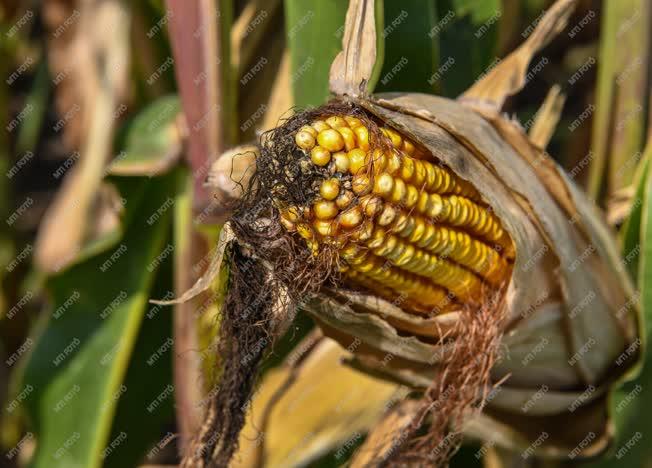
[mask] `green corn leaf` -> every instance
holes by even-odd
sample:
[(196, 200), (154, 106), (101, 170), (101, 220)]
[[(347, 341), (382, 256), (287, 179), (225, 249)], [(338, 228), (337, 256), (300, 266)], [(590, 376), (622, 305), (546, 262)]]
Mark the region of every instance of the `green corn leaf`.
[(321, 105), (329, 98), (329, 86), (328, 82), (330, 66), (333, 60), (342, 47), (341, 41), (344, 30), (344, 22), (349, 0), (285, 0), (286, 26), (286, 34), (290, 51), (291, 71), (291, 83), (293, 90), (295, 104), (300, 107)]
[(402, 2), (384, 1), (384, 27), (381, 31), (385, 44), (384, 62), (376, 88), (376, 92), (393, 91), (432, 92), (438, 82), (439, 52), (438, 48), (439, 44), (437, 18), (434, 2), (424, 2), (420, 0), (407, 0)]
[[(172, 213), (169, 194), (174, 192), (176, 173), (165, 177), (139, 180), (146, 188), (142, 202), (134, 210), (133, 217), (117, 247), (87, 260), (52, 278), (48, 284), (52, 299), (52, 312), (47, 323), (41, 324), (41, 331), (26, 367), (21, 402), (26, 405), (38, 444), (32, 463), (33, 468), (100, 467), (106, 456), (118, 451), (123, 440), (110, 438), (113, 418), (146, 307), (150, 289), (157, 268), (169, 255), (165, 241)], [(126, 431), (126, 438), (135, 437), (138, 430), (134, 427)], [(161, 387), (157, 395), (168, 390)]]
[(123, 126), (118, 135), (116, 157), (109, 166), (109, 172), (118, 175), (153, 175), (160, 174), (170, 169), (177, 160), (181, 150), (182, 140), (181, 134), (177, 125), (177, 120), (181, 110), (179, 98), (175, 95), (169, 95), (160, 98), (145, 108), (137, 115)]
[(622, 241), (622, 255), (629, 272), (634, 280), (637, 280), (639, 268), (641, 220), (643, 212), (643, 203), (648, 175), (648, 159), (642, 162), (640, 169), (640, 175), (630, 213), (621, 231)]
[(439, 79), (440, 93), (448, 97), (455, 97), (465, 90), (495, 62), (497, 31), (497, 27), (502, 15), (502, 4), (500, 0), (473, 1), (469, 0), (437, 0), (438, 21), (437, 34), (440, 53)]
[(643, 416), (652, 411), (652, 368), (650, 364), (651, 354), (646, 344), (652, 335), (652, 291), (649, 286), (652, 281), (652, 178), (646, 162), (643, 168), (641, 182), (637, 191), (637, 197), (641, 196), (639, 206), (633, 210), (624, 228), (623, 247), (624, 256), (627, 258), (628, 253), (640, 251), (636, 260), (638, 271), (637, 284), (640, 296), (640, 306), (643, 312), (644, 326), (643, 342), (630, 351), (643, 352), (645, 356), (643, 367), (637, 378), (624, 384), (613, 393), (610, 412), (616, 426), (616, 440), (609, 457), (591, 466), (613, 468), (624, 466), (645, 466), (652, 461), (652, 448), (645, 442), (644, 437), (652, 432), (652, 424), (649, 418)]

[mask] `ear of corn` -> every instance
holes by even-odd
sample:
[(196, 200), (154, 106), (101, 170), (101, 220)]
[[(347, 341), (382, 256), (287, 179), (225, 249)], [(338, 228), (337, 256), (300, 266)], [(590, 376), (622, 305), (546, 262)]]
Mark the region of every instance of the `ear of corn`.
[(381, 296), (407, 295), (406, 307), (417, 313), (439, 313), (466, 304), (477, 307), (485, 291), (495, 289), (508, 280), (514, 253), (512, 242), (499, 221), (472, 185), (457, 176), (448, 168), (440, 164), (431, 153), (389, 127), (369, 128), (374, 124), (353, 116), (333, 115), (302, 127), (295, 135), (295, 143), (324, 175), (312, 203), (307, 206), (283, 207), (280, 220), (288, 230), (297, 231), (315, 252), (323, 245), (334, 246), (338, 251), (342, 270), (348, 282), (368, 289)]

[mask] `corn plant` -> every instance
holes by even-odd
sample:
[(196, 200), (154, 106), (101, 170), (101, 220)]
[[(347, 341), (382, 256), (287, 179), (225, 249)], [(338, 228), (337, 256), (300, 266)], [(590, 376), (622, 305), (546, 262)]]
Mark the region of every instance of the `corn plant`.
[(113, 0), (2, 6), (6, 125), (2, 210), (7, 222), (0, 231), (0, 308), (3, 397), (2, 442), (10, 466), (416, 466), (646, 465), (650, 459), (644, 413), (649, 405), (646, 358), (648, 251), (649, 5), (642, 0), (621, 2), (457, 0), (386, 2), (378, 0), (160, 1), (129, 3)]

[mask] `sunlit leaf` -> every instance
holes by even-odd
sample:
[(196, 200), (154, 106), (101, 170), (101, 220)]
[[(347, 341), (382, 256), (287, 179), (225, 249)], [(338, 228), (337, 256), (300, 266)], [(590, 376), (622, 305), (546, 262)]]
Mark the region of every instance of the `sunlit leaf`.
[[(175, 173), (165, 177), (139, 181), (147, 187), (145, 198), (135, 211), (133, 218), (118, 246), (101, 255), (93, 257), (50, 280), (48, 285), (52, 295), (52, 310), (28, 362), (24, 381), (25, 399), (38, 443), (32, 467), (99, 467), (106, 456), (118, 450), (120, 443), (109, 439), (113, 417), (149, 296), (148, 292), (157, 268), (170, 254), (170, 245), (164, 245), (171, 214), (168, 195), (174, 191)], [(173, 396), (166, 388), (159, 388), (160, 401)]]
[(344, 20), (348, 5), (348, 0), (285, 0), (286, 24), (286, 33), (290, 51), (291, 71), (291, 81), (294, 93), (294, 103), (301, 107), (323, 104), (327, 99), (329, 94), (328, 81), (330, 66), (334, 58), (341, 49)]
[(180, 102), (178, 96), (170, 95), (158, 99), (140, 112), (121, 129), (116, 147), (116, 156), (109, 166), (109, 172), (118, 175), (154, 175), (162, 173), (170, 169), (177, 160), (181, 150), (182, 138), (178, 124), (178, 119), (180, 111)]

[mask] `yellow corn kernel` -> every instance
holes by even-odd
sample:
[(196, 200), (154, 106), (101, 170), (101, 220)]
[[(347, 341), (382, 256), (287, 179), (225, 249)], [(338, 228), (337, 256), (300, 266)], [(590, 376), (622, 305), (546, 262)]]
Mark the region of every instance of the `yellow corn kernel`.
[(359, 148), (355, 148), (347, 153), (349, 161), (349, 169), (350, 173), (354, 175), (359, 173), (363, 171), (367, 164), (368, 159), (367, 154), (365, 151)]
[(350, 151), (357, 147), (357, 145), (353, 130), (347, 127), (340, 127), (342, 128), (337, 128), (337, 130), (341, 136), (343, 140), (346, 151)]
[(320, 186), (320, 195), (326, 200), (334, 200), (338, 197), (340, 189), (340, 184), (339, 180), (335, 179), (327, 179), (322, 182)]
[(332, 159), (335, 165), (335, 168), (337, 172), (345, 173), (349, 171), (350, 167), (350, 162), (349, 158), (345, 152), (338, 152), (332, 155)]
[(373, 192), (384, 197), (389, 197), (391, 194), (394, 187), (394, 178), (388, 174), (384, 173), (374, 178)]
[(357, 227), (361, 223), (363, 219), (363, 215), (361, 207), (357, 205), (343, 212), (338, 216), (338, 220), (340, 225), (345, 228), (350, 228)]
[(381, 131), (389, 138), (390, 138), (392, 144), (394, 148), (400, 148), (402, 144), (402, 138), (397, 132), (392, 129), (388, 128), (382, 128)]
[(338, 214), (339, 210), (335, 202), (331, 201), (322, 200), (316, 202), (314, 206), (314, 211), (315, 215), (318, 219), (325, 220), (332, 219)]
[(313, 220), (313, 226), (316, 232), (323, 236), (335, 236), (337, 233), (337, 225), (335, 222), (328, 220), (318, 220)]
[(331, 156), (330, 152), (322, 146), (315, 146), (311, 151), (311, 160), (315, 165), (320, 166), (326, 166), (330, 162)]
[(383, 205), (382, 200), (378, 197), (368, 195), (361, 198), (360, 203), (366, 216), (370, 218), (374, 217), (382, 211)]
[(359, 119), (355, 117), (349, 116), (345, 116), (344, 118), (345, 120), (351, 128), (353, 128), (362, 125), (362, 121)]
[(358, 126), (353, 129), (356, 139), (358, 146), (364, 151), (369, 151), (369, 133), (367, 128), (363, 126)]
[(344, 209), (350, 206), (353, 201), (355, 197), (353, 193), (350, 191), (345, 191), (339, 195), (336, 200), (336, 204), (340, 209)]
[(344, 147), (344, 140), (341, 134), (337, 130), (329, 128), (320, 132), (317, 137), (317, 141), (320, 146), (332, 152), (341, 151)]
[(299, 131), (295, 137), (295, 141), (298, 146), (303, 149), (307, 151), (311, 150), (315, 145), (315, 137), (310, 133), (306, 131)]
[(332, 116), (328, 118), (325, 121), (331, 128), (335, 128), (348, 127), (347, 121), (342, 117), (338, 116)]
[(317, 120), (317, 121), (312, 122), (311, 127), (318, 133), (331, 128), (328, 124), (321, 120)]
[(305, 132), (310, 133), (316, 140), (318, 133), (318, 132), (316, 129), (309, 125), (303, 125), (299, 130), (299, 132)]
[(409, 155), (413, 155), (415, 150), (415, 148), (414, 144), (410, 141), (404, 138), (401, 148), (403, 152)]
[(359, 174), (353, 177), (352, 184), (352, 189), (355, 194), (362, 195), (368, 193), (371, 188), (371, 182), (369, 177), (365, 174)]

